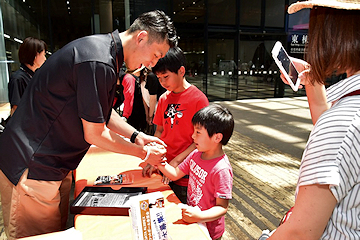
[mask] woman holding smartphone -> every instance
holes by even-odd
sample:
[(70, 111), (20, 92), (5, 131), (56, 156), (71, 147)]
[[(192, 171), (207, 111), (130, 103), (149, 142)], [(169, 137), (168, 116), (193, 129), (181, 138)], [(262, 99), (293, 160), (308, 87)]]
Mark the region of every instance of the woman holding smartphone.
[[(313, 0), (294, 3), (289, 7), (288, 12), (293, 13), (305, 8), (311, 8), (307, 50), (305, 57), (306, 61), (293, 59), (306, 90), (314, 126), (303, 154), (296, 192), (296, 199), (291, 215), (283, 224), (278, 227), (268, 239), (274, 240), (283, 239), (332, 239), (336, 240), (349, 239), (360, 239), (360, 137), (360, 16), (360, 0)], [(330, 86), (325, 90), (326, 79), (330, 77), (335, 73), (340, 74), (346, 73), (346, 78)]]

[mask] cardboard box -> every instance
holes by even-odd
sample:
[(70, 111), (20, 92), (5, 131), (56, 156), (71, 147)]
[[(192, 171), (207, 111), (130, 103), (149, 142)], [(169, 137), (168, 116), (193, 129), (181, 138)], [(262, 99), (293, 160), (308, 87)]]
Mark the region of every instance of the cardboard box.
[(132, 221), (133, 235), (133, 239), (138, 240), (164, 240), (168, 239), (167, 229), (165, 216), (164, 195), (160, 192), (156, 192), (152, 193), (149, 193), (137, 196), (131, 197), (130, 202), (130, 216)]
[(129, 201), (132, 196), (137, 196), (146, 193), (147, 189), (146, 187), (123, 187), (119, 190), (115, 190), (110, 187), (85, 187), (72, 204), (69, 211), (73, 214), (101, 215), (120, 215), (127, 216), (129, 215), (130, 201)]

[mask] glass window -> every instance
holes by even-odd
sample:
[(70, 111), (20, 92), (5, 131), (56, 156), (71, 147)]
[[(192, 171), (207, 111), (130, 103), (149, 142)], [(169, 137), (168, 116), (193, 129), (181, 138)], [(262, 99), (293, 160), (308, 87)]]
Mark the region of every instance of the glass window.
[(240, 3), (240, 25), (243, 26), (260, 26), (261, 24), (261, 0), (250, 0), (252, 1), (245, 0), (241, 0)]
[(185, 65), (186, 73), (186, 79), (192, 84), (196, 86), (205, 93), (204, 85), (203, 82), (205, 74), (204, 58), (205, 54), (204, 47), (204, 37), (203, 31), (191, 32), (185, 32), (180, 30), (179, 35), (181, 37), (179, 42), (179, 46), (183, 51), (186, 57), (186, 67)]
[(309, 27), (309, 23), (310, 9), (304, 9), (296, 13), (289, 15), (289, 29), (297, 30), (308, 29)]
[(196, 23), (200, 23), (202, 24), (206, 21), (204, 20), (205, 14), (205, 5), (204, 0), (174, 0), (173, 3), (173, 21), (176, 23), (187, 23), (191, 24)]
[(279, 72), (271, 56), (271, 50), (276, 40), (281, 40), (280, 36), (276, 36), (252, 34), (240, 34), (239, 50), (238, 73), (238, 99), (253, 98), (269, 98), (274, 96), (275, 84), (282, 80), (279, 77)]
[[(5, 47), (4, 38), (0, 38), (0, 103), (9, 101), (8, 100), (7, 87), (9, 75), (8, 77), (8, 71), (7, 60), (5, 52)], [(2, 14), (1, 7), (0, 10), (0, 35), (3, 36), (4, 36), (3, 27)]]
[[(310, 13), (310, 9), (305, 8), (293, 14), (289, 14), (289, 24), (288, 28), (291, 29), (295, 30), (308, 29), (309, 19)], [(293, 3), (297, 2), (297, 0), (290, 0), (289, 3), (290, 6)]]
[(234, 0), (208, 0), (209, 18), (209, 24), (233, 25), (235, 25), (236, 13), (236, 1)]
[(284, 28), (284, 17), (285, 11), (284, 13), (285, 5), (285, 1), (273, 0), (268, 0), (266, 1), (265, 18), (265, 27), (275, 27)]
[(236, 75), (237, 66), (234, 60), (234, 38), (233, 34), (218, 33), (214, 33), (209, 36), (208, 45), (208, 72), (207, 91), (208, 97), (210, 101), (215, 100), (222, 99), (235, 100), (237, 96), (236, 85), (235, 77)]

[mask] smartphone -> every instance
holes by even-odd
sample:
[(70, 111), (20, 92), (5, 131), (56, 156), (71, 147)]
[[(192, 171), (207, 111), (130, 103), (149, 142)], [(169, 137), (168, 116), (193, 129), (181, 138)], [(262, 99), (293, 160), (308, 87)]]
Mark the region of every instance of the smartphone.
[(287, 80), (290, 86), (294, 91), (298, 91), (298, 90), (300, 83), (300, 79), (298, 79), (298, 72), (295, 67), (293, 63), (290, 59), (287, 53), (280, 42), (276, 42), (272, 50), (272, 55), (277, 65)]

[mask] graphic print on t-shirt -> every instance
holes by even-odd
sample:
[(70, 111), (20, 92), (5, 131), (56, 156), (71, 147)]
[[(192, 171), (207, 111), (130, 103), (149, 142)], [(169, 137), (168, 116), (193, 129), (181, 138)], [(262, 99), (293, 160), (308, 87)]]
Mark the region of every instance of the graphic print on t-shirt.
[(178, 118), (182, 118), (183, 116), (183, 111), (185, 110), (181, 110), (179, 109), (181, 104), (168, 104), (166, 111), (164, 113), (164, 117), (166, 124), (167, 122), (168, 124), (167, 119), (170, 118), (171, 124), (171, 128), (173, 128), (174, 123), (177, 124), (178, 124), (177, 119), (175, 122), (176, 117)]
[(190, 172), (192, 172), (194, 177), (190, 177), (189, 180), (188, 186), (192, 189), (191, 194), (192, 195), (188, 196), (189, 200), (192, 206), (197, 206), (203, 196), (204, 195), (202, 191), (208, 172), (206, 171), (202, 168), (192, 159), (190, 161)]

